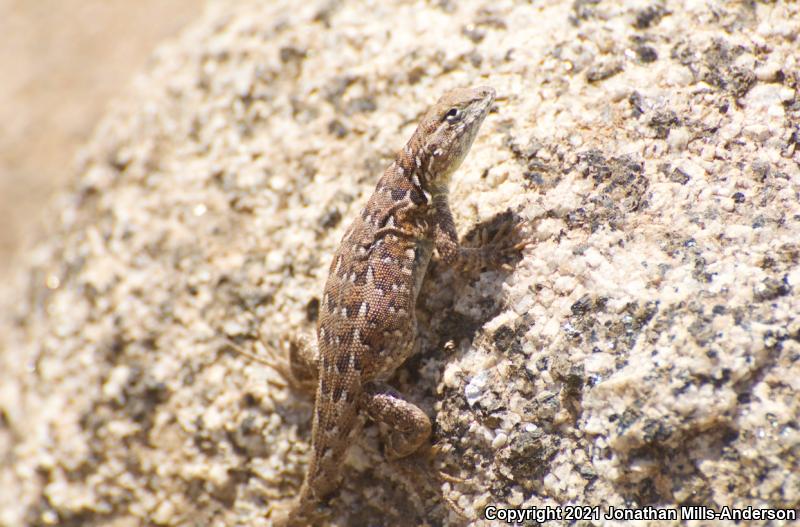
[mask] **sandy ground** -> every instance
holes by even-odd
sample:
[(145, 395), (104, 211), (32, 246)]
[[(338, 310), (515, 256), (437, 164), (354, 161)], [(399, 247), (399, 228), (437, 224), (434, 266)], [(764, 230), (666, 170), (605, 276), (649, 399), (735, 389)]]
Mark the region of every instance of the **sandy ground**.
[(4, 79), (0, 85), (0, 187), (0, 278), (4, 275), (17, 251), (30, 240), (40, 227), (41, 215), (54, 191), (64, 184), (73, 172), (73, 162), (76, 150), (86, 139), (111, 98), (128, 84), (132, 75), (143, 68), (155, 45), (177, 32), (203, 10), (203, 0), (175, 0), (168, 2), (153, 0), (107, 2), (102, 0), (66, 0), (52, 1), (0, 0), (0, 70)]

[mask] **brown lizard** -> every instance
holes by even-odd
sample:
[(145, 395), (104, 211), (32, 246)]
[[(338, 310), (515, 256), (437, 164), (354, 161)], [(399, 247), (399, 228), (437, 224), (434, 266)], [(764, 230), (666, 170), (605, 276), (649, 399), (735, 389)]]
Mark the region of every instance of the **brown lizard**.
[(276, 520), (276, 524), (309, 525), (318, 504), (338, 487), (346, 450), (360, 427), (362, 414), (386, 426), (391, 432), (384, 437), (386, 456), (399, 459), (412, 453), (427, 440), (432, 430), (429, 417), (384, 383), (413, 352), (417, 327), (415, 305), (433, 250), (445, 264), (465, 268), (498, 261), (498, 255), (517, 248), (507, 230), (480, 249), (460, 246), (448, 200), (450, 178), (466, 156), (494, 100), (495, 92), (490, 86), (450, 90), (425, 114), (412, 137), (383, 175), (365, 207), (348, 228), (333, 259), (321, 302), (317, 330), (317, 385), (312, 434), (312, 457), (298, 498), (288, 516)]

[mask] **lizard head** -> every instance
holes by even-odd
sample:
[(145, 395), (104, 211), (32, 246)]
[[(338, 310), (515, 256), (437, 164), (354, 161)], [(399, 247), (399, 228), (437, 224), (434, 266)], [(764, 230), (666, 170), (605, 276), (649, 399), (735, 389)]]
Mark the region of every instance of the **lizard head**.
[(413, 160), (423, 173), (426, 189), (434, 194), (446, 192), (452, 173), (458, 168), (468, 152), (495, 98), (495, 89), (485, 86), (469, 88), (458, 88), (445, 93), (425, 115), (419, 125), (412, 141), (416, 143), (417, 159)]

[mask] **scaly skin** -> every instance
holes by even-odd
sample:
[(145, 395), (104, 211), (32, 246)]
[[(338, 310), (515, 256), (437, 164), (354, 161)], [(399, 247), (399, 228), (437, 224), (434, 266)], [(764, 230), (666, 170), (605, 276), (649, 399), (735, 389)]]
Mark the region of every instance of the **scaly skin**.
[(415, 305), (430, 260), (435, 249), (440, 260), (449, 265), (467, 267), (493, 260), (509, 246), (496, 243), (482, 248), (465, 248), (460, 246), (448, 202), (450, 178), (466, 156), (495, 98), (495, 91), (487, 86), (449, 91), (426, 113), (412, 137), (383, 175), (367, 204), (347, 230), (333, 259), (321, 303), (317, 330), (318, 378), (312, 437), (313, 454), (299, 497), (288, 517), (280, 520), (280, 524), (307, 525), (318, 503), (332, 493), (339, 485), (344, 457), (360, 426), (362, 414), (389, 426), (391, 432), (385, 439), (387, 456), (394, 458), (410, 455), (428, 439), (432, 428), (428, 415), (383, 383), (413, 353), (417, 327)]

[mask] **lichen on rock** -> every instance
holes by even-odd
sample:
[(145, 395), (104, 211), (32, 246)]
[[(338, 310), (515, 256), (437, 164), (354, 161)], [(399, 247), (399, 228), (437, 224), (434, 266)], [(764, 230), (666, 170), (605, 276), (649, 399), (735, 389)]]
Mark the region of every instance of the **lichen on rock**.
[(449, 87), (481, 83), (494, 86), (499, 97), (453, 186), (451, 200), (459, 230), (465, 237), (507, 213), (524, 218), (536, 242), (512, 268), (464, 278), (434, 264), (419, 303), (421, 350), (392, 381), (434, 417), (436, 450), (398, 465), (384, 461), (375, 427), (368, 424), (348, 458), (343, 488), (330, 504), (332, 524), (460, 524), (481, 522), (484, 506), (536, 507), (565, 505), (800, 507), (800, 318), (800, 100), (798, 96), (800, 9), (796, 2), (628, 2), (600, 1), (504, 3), (475, 1), (430, 4), (326, 2), (217, 5), (177, 40), (159, 49), (132, 94), (112, 108), (83, 152), (81, 170), (53, 215), (53, 232), (28, 256), (27, 283), (7, 289), (15, 305), (3, 322), (0, 397), (0, 525), (269, 525), (271, 512), (296, 493), (306, 467), (312, 400), (288, 381), (283, 365), (292, 338), (313, 330), (322, 284), (341, 234), (427, 106)]

